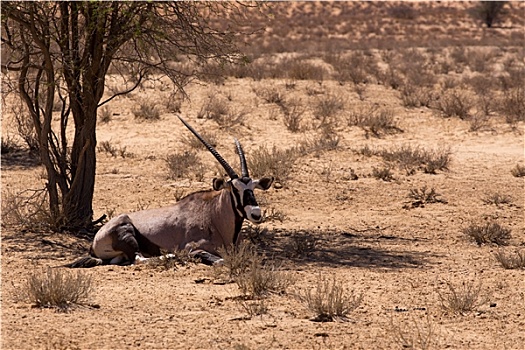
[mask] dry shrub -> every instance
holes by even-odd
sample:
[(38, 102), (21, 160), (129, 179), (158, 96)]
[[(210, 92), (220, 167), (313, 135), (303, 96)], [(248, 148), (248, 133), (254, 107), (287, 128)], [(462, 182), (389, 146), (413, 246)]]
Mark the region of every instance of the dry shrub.
[(314, 115), (317, 119), (324, 120), (334, 117), (339, 112), (344, 109), (345, 104), (344, 100), (341, 96), (334, 94), (327, 94), (319, 97), (317, 99), (314, 106)]
[(362, 105), (350, 112), (347, 121), (348, 125), (361, 127), (365, 131), (367, 138), (370, 134), (376, 137), (380, 137), (385, 134), (390, 134), (402, 132), (402, 129), (398, 127), (394, 117), (394, 113), (390, 110), (382, 109), (375, 105)]
[[(207, 149), (200, 140), (193, 135), (189, 135), (185, 134), (182, 138), (181, 141), (187, 145), (194, 149), (200, 149), (204, 150)], [(214, 147), (217, 147), (218, 143), (218, 134), (214, 132), (205, 130), (201, 130), (199, 133), (208, 143)]]
[(230, 246), (227, 248), (219, 248), (219, 254), (223, 260), (222, 265), (214, 267), (219, 275), (225, 275), (229, 281), (234, 280), (239, 276), (247, 272), (254, 261), (259, 261), (260, 259), (253, 244), (242, 240), (237, 246)]
[[(265, 299), (247, 300), (241, 299), (243, 298), (238, 298), (237, 301), (243, 311), (247, 313), (250, 318), (256, 316), (264, 315), (268, 313), (268, 307)], [(245, 349), (249, 349), (248, 347)]]
[(279, 88), (272, 86), (268, 87), (264, 87), (254, 88), (254, 91), (256, 95), (262, 98), (265, 102), (270, 103), (274, 103), (280, 105), (285, 101), (285, 94), (283, 90)]
[(128, 152), (126, 147), (117, 147), (112, 145), (110, 141), (102, 141), (97, 148), (99, 152), (102, 152), (111, 155), (112, 157), (116, 157), (119, 156), (123, 158), (130, 158), (134, 157), (134, 153)]
[(309, 310), (315, 314), (314, 321), (323, 322), (330, 322), (336, 320), (346, 320), (346, 316), (351, 312), (358, 308), (361, 303), (363, 298), (362, 294), (357, 294), (353, 291), (348, 292), (342, 282), (338, 281), (335, 276), (330, 279), (319, 274), (315, 287), (299, 294), (299, 299), (306, 304)]
[(224, 98), (213, 96), (207, 101), (202, 105), (200, 110), (197, 116), (199, 118), (205, 118), (214, 120), (219, 126), (228, 128), (238, 124), (241, 124), (248, 113), (245, 109), (238, 110), (229, 106), (229, 101)]
[(316, 250), (317, 242), (318, 244), (318, 239), (314, 236), (310, 234), (306, 233), (296, 233), (290, 237), (290, 240), (285, 249), (288, 255), (292, 257), (299, 257), (299, 258), (308, 256)]
[(273, 264), (263, 264), (260, 258), (251, 261), (247, 270), (238, 276), (235, 280), (242, 294), (245, 296), (253, 298), (258, 298), (267, 296), (271, 294), (281, 294), (285, 293), (287, 288), (291, 286), (295, 282), (290, 273), (283, 271), (280, 267)]
[(524, 177), (525, 175), (525, 165), (522, 165), (518, 164), (512, 169), (511, 170), (511, 174), (515, 177)]
[(472, 224), (461, 231), (468, 237), (474, 240), (478, 245), (487, 244), (493, 243), (499, 245), (508, 245), (508, 242), (511, 238), (511, 229), (501, 226), (498, 222), (490, 221), (480, 225), (478, 224)]
[(139, 101), (139, 107), (131, 110), (136, 120), (145, 121), (153, 121), (160, 120), (160, 111), (157, 106), (157, 102), (147, 100)]
[(25, 105), (20, 100), (20, 103), (16, 103), (11, 107), (11, 111), (14, 116), (17, 130), (18, 134), (26, 144), (31, 152), (35, 154), (39, 154), (40, 144), (38, 137), (35, 131), (34, 125), (31, 117), (27, 111)]
[(277, 149), (274, 145), (273, 149), (269, 149), (265, 146), (259, 146), (259, 148), (250, 151), (250, 155), (248, 157), (248, 162), (252, 175), (259, 178), (270, 174), (275, 177), (276, 181), (283, 183), (287, 180), (291, 171), (293, 165), (299, 154), (296, 148), (281, 150)]
[(507, 123), (514, 124), (520, 121), (525, 121), (525, 88), (522, 86), (516, 88), (510, 89), (504, 93), (499, 105), (497, 108), (504, 116)]
[(2, 207), (2, 225), (21, 227), (24, 230), (33, 231), (43, 231), (56, 227), (57, 222), (53, 218), (49, 211), (49, 205), (47, 193), (44, 188), (40, 190), (25, 190), (17, 193), (7, 192), (3, 194), (1, 203)]
[(279, 105), (284, 114), (284, 123), (288, 130), (292, 132), (298, 132), (301, 130), (301, 126), (304, 115), (306, 109), (303, 105), (301, 99), (290, 99), (285, 101), (281, 101)]
[(464, 90), (460, 88), (449, 89), (440, 94), (440, 98), (435, 100), (433, 104), (435, 109), (438, 111), (441, 116), (446, 117), (457, 117), (464, 120), (470, 118), (470, 111), (474, 104), (472, 97)]
[(390, 167), (388, 166), (384, 166), (380, 168), (373, 167), (372, 172), (372, 176), (378, 180), (382, 180), (386, 182), (394, 181), (394, 177)]
[(168, 170), (168, 179), (178, 179), (186, 176), (190, 174), (190, 173), (194, 173), (198, 179), (202, 178), (204, 170), (204, 166), (197, 155), (196, 151), (185, 151), (181, 153), (173, 153), (167, 156), (166, 161), (167, 166)]
[(22, 290), (22, 292), (27, 300), (38, 307), (45, 308), (56, 308), (61, 311), (67, 311), (71, 308), (78, 305), (85, 305), (93, 290), (92, 282), (92, 278), (79, 271), (73, 272), (58, 268), (48, 268), (45, 273), (34, 273), (30, 275), (25, 286)]
[(440, 194), (436, 192), (434, 188), (428, 189), (428, 186), (424, 186), (419, 189), (415, 188), (416, 189), (410, 189), (408, 196), (412, 200), (411, 205), (413, 207), (421, 207), (429, 203), (447, 203), (447, 201), (441, 198), (440, 199)]
[(110, 108), (106, 105), (97, 110), (99, 111), (98, 115), (98, 121), (102, 123), (109, 123), (112, 119), (113, 114)]
[(502, 194), (495, 192), (494, 193), (490, 193), (485, 196), (482, 200), (484, 204), (489, 204), (498, 206), (504, 204), (510, 204), (512, 203), (512, 199), (513, 198), (508, 195)]
[(436, 97), (432, 88), (425, 86), (418, 86), (409, 83), (405, 83), (400, 86), (400, 92), (402, 101), (404, 106), (409, 107), (430, 107), (436, 99)]
[(399, 167), (405, 170), (408, 175), (414, 174), (417, 169), (420, 169), (426, 173), (435, 174), (437, 170), (448, 170), (451, 158), (451, 152), (449, 148), (444, 148), (432, 150), (428, 150), (423, 148), (406, 145), (388, 150), (384, 149), (377, 152), (385, 161), (397, 163)]
[(369, 76), (378, 73), (377, 63), (373, 56), (367, 54), (361, 51), (356, 51), (345, 55), (340, 54), (336, 55), (326, 55), (324, 59), (327, 63), (331, 64), (334, 69), (334, 79), (341, 83), (341, 84), (350, 80), (355, 85), (370, 82)]
[(404, 324), (395, 324), (392, 318), (389, 331), (390, 332), (393, 342), (401, 348), (404, 349), (418, 349), (425, 350), (434, 348), (438, 348), (437, 343), (436, 325), (428, 312), (425, 317), (416, 317), (412, 316), (408, 322)]
[(315, 64), (304, 59), (298, 58), (287, 58), (278, 64), (276, 68), (279, 71), (286, 72), (286, 78), (294, 80), (311, 80), (322, 81), (327, 73), (325, 68), (321, 66)]
[(494, 253), (496, 260), (500, 263), (503, 268), (508, 269), (525, 269), (525, 250), (517, 250), (514, 252), (507, 252), (503, 250), (499, 250)]
[(483, 291), (481, 282), (477, 283), (473, 281), (463, 282), (459, 285), (455, 285), (447, 281), (446, 283), (448, 290), (445, 292), (437, 291), (442, 308), (447, 311), (459, 314), (464, 314), (474, 310), (487, 302), (489, 298)]

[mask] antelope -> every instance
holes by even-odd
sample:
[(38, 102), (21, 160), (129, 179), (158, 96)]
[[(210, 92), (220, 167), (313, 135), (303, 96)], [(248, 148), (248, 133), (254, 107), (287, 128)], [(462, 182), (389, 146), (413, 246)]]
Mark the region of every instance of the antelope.
[(204, 145), (222, 166), (230, 179), (218, 178), (213, 179), (212, 189), (191, 193), (171, 206), (122, 214), (109, 220), (95, 235), (90, 250), (90, 255), (64, 266), (73, 268), (90, 267), (107, 264), (122, 265), (145, 262), (149, 257), (161, 256), (161, 249), (171, 252), (179, 250), (188, 250), (190, 255), (209, 265), (218, 264), (223, 261), (219, 252), (221, 247), (227, 249), (238, 244), (242, 224), (245, 219), (258, 225), (263, 219), (261, 211), (254, 194), (255, 189), (268, 190), (273, 182), (273, 177), (266, 177), (256, 180), (251, 180), (242, 146), (238, 140), (234, 139), (241, 166), (241, 176), (239, 176), (220, 154), (192, 127), (179, 116), (181, 121)]

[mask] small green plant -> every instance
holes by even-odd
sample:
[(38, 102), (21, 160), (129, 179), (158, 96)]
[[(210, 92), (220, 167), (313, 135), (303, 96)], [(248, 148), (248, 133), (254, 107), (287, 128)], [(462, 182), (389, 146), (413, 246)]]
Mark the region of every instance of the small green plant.
[(46, 308), (56, 308), (61, 311), (67, 311), (73, 307), (85, 304), (93, 291), (92, 278), (79, 271), (73, 273), (67, 270), (56, 268), (48, 268), (45, 273), (34, 273), (30, 275), (22, 292), (25, 293), (26, 298), (37, 307)]
[(511, 170), (511, 174), (515, 177), (524, 177), (525, 175), (525, 165), (522, 165), (518, 164), (513, 168)]
[(300, 300), (304, 302), (308, 308), (315, 314), (314, 321), (323, 322), (330, 322), (336, 320), (346, 320), (348, 314), (358, 308), (361, 303), (363, 298), (362, 294), (357, 294), (352, 291), (348, 292), (342, 283), (333, 275), (331, 279), (320, 274), (317, 279), (316, 285), (313, 289), (309, 289), (305, 292), (299, 294)]
[(498, 222), (490, 221), (480, 225), (474, 223), (463, 229), (463, 233), (468, 237), (474, 240), (478, 245), (487, 244), (493, 243), (499, 245), (507, 245), (509, 240), (511, 239), (511, 229), (501, 226)]
[(448, 291), (441, 293), (438, 289), (438, 294), (442, 308), (447, 311), (459, 314), (464, 314), (474, 310), (487, 302), (489, 298), (482, 289), (481, 282), (477, 283), (473, 281), (462, 282), (460, 285), (455, 285), (447, 281), (446, 283)]
[(138, 108), (133, 108), (132, 112), (136, 120), (145, 121), (153, 121), (160, 120), (160, 111), (157, 106), (155, 102), (146, 100), (140, 102)]
[(500, 263), (503, 268), (508, 269), (525, 269), (525, 250), (517, 250), (514, 252), (507, 252), (503, 250), (499, 250), (493, 254), (494, 256), (499, 263)]

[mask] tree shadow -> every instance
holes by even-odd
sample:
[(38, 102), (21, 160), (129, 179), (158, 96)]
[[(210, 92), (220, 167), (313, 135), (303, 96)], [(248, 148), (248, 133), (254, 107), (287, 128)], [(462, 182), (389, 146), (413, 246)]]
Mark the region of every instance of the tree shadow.
[(262, 254), (284, 264), (291, 263), (295, 265), (334, 267), (346, 266), (351, 267), (395, 269), (408, 268), (419, 268), (432, 264), (431, 258), (437, 257), (437, 254), (429, 253), (427, 248), (424, 252), (415, 250), (410, 247), (415, 243), (423, 240), (419, 239), (408, 239), (391, 235), (386, 235), (380, 232), (358, 234), (341, 231), (297, 230), (278, 229), (280, 230), (264, 230), (254, 239), (248, 233), (248, 237), (257, 246)]
[(23, 149), (18, 149), (7, 152), (1, 153), (1, 163), (2, 169), (7, 170), (13, 170), (18, 168), (27, 169), (33, 168), (41, 165), (41, 162), (39, 156), (33, 152)]

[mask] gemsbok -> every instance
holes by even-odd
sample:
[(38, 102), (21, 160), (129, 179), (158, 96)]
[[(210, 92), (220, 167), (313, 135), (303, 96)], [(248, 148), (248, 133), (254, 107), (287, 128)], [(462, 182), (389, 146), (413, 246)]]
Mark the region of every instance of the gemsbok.
[(247, 164), (243, 150), (239, 141), (234, 139), (238, 154), (240, 158), (241, 173), (240, 177), (216, 150), (195, 130), (179, 116), (182, 122), (206, 147), (226, 171), (230, 179), (214, 178), (213, 189), (191, 193), (171, 206), (122, 214), (109, 220), (95, 235), (90, 250), (90, 255), (64, 266), (75, 268), (111, 264), (125, 265), (145, 261), (148, 257), (161, 256), (161, 249), (171, 252), (182, 250), (187, 250), (191, 256), (198, 258), (205, 264), (211, 265), (222, 262), (219, 252), (220, 247), (228, 248), (237, 244), (244, 219), (259, 224), (263, 219), (261, 211), (254, 194), (254, 189), (268, 190), (273, 182), (273, 177), (265, 177), (255, 181), (250, 178)]

